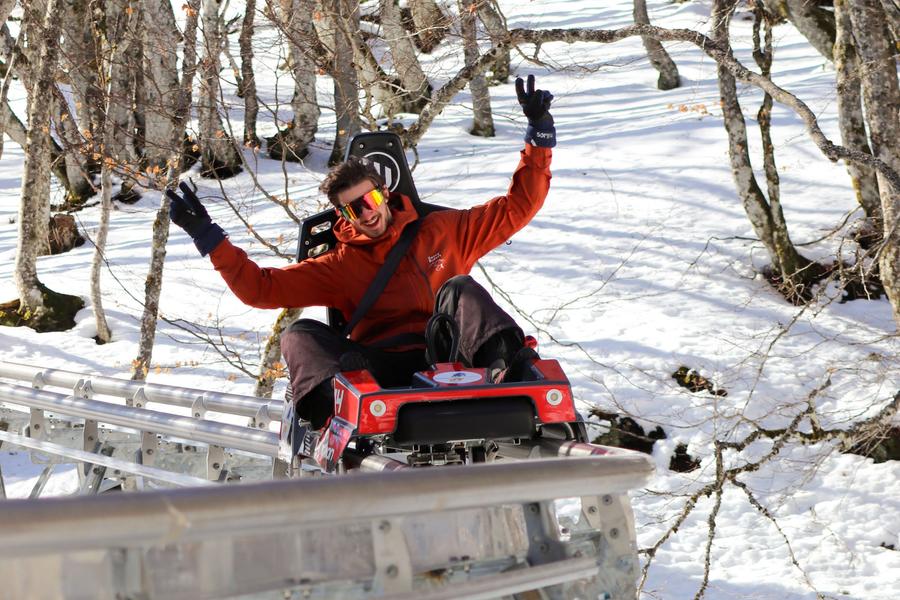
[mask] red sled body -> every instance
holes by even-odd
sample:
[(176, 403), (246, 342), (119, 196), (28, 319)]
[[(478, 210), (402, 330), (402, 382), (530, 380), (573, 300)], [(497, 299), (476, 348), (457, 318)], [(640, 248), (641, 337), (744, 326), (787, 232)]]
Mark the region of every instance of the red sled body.
[(544, 437), (585, 442), (583, 426), (575, 409), (570, 385), (557, 360), (537, 359), (531, 363), (529, 380), (504, 383), (492, 383), (488, 369), (468, 368), (458, 363), (440, 363), (431, 370), (416, 373), (409, 388), (382, 388), (367, 370), (338, 373), (334, 379), (334, 415), (323, 430), (315, 434), (313, 457), (325, 472), (339, 471), (348, 451), (353, 456), (348, 465), (355, 466), (368, 455), (395, 452), (407, 453), (409, 465), (482, 462), (501, 444), (517, 446)]

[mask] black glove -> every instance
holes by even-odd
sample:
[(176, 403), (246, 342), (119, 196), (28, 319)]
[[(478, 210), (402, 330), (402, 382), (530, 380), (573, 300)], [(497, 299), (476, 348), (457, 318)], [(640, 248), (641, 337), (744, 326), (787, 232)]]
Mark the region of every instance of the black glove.
[(206, 257), (226, 236), (225, 231), (211, 220), (208, 213), (199, 200), (193, 188), (183, 181), (179, 186), (182, 196), (170, 188), (165, 192), (170, 201), (169, 214), (170, 220), (190, 235), (201, 255)]
[(527, 75), (527, 90), (521, 77), (516, 77), (515, 86), (518, 100), (528, 121), (525, 137), (526, 142), (540, 147), (551, 148), (556, 145), (556, 132), (553, 118), (548, 111), (554, 96), (550, 92), (543, 90), (535, 90), (535, 79), (533, 75)]

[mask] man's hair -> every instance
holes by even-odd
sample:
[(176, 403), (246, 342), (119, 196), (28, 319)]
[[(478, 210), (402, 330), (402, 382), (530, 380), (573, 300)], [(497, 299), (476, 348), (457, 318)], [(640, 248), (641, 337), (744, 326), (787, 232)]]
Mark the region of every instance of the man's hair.
[(331, 203), (337, 206), (339, 193), (367, 179), (378, 188), (385, 186), (385, 181), (376, 168), (374, 163), (369, 159), (351, 156), (348, 160), (338, 164), (331, 169), (319, 187), (320, 191), (327, 196)]

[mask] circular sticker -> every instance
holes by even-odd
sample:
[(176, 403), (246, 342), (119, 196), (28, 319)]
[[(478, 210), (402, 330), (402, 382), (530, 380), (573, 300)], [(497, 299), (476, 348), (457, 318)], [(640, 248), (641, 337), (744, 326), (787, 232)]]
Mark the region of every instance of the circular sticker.
[(396, 160), (390, 155), (384, 152), (378, 151), (374, 151), (365, 155), (365, 157), (375, 163), (377, 169), (384, 179), (389, 191), (395, 191), (399, 185), (400, 179), (400, 168)]
[(477, 373), (469, 371), (452, 371), (448, 372), (443, 372), (436, 374), (433, 378), (434, 381), (446, 384), (464, 384), (477, 382), (483, 379), (481, 375)]

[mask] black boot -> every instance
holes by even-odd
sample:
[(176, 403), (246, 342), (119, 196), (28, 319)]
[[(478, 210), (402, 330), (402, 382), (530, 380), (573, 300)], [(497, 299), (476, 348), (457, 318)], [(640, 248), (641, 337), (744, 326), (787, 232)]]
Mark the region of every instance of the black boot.
[(537, 352), (529, 347), (525, 346), (524, 337), (519, 328), (503, 330), (489, 338), (478, 350), (475, 355), (475, 366), (488, 367), (494, 383), (530, 380), (530, 364), (533, 359), (539, 358)]

